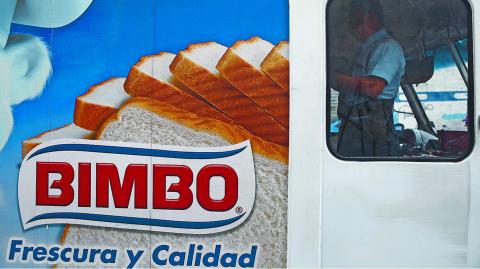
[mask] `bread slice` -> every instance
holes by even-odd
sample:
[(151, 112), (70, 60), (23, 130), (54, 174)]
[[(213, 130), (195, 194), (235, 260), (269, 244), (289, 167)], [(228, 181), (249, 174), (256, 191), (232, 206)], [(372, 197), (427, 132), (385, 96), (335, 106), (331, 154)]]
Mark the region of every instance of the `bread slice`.
[(59, 128), (45, 132), (39, 135), (29, 139), (23, 141), (22, 146), (22, 156), (23, 158), (34, 148), (42, 143), (47, 142), (51, 140), (58, 139), (70, 138), (75, 139), (94, 139), (96, 133), (79, 127), (74, 124), (70, 124)]
[(285, 128), (288, 128), (289, 114), (289, 99), (288, 92), (282, 88), (266, 75), (261, 69), (261, 63), (274, 47), (271, 43), (262, 39), (257, 37), (250, 38), (252, 39), (238, 41), (231, 47), (230, 47), (219, 61), (216, 67), (222, 76), (235, 87), (251, 99), (268, 113)]
[[(70, 245), (97, 245), (101, 241), (103, 245), (114, 246), (120, 249), (128, 247), (135, 243), (136, 248), (150, 249), (156, 243), (168, 244), (172, 250), (182, 250), (188, 248), (188, 242), (201, 242), (204, 247), (204, 251), (212, 249), (215, 244), (221, 244), (223, 249), (233, 252), (243, 252), (250, 249), (251, 244), (255, 243), (259, 248), (255, 265), (260, 268), (286, 268), (287, 240), (287, 148), (263, 140), (254, 136), (240, 128), (212, 119), (204, 118), (164, 103), (144, 98), (134, 98), (121, 107), (118, 112), (105, 122), (98, 134), (98, 139), (112, 141), (124, 141), (184, 146), (222, 146), (250, 139), (253, 145), (256, 179), (256, 198), (253, 210), (248, 219), (239, 227), (222, 233), (207, 235), (199, 235), (177, 234), (143, 231), (127, 232), (121, 229), (72, 225), (64, 232), (65, 244)], [(148, 250), (140, 261), (137, 267), (142, 268), (150, 267)], [(126, 255), (119, 255), (119, 264), (126, 264)]]
[[(196, 96), (182, 85), (174, 80), (169, 67), (176, 55), (167, 52), (163, 52), (156, 55), (142, 57), (139, 62), (132, 67), (126, 80), (124, 86), (126, 92), (133, 97), (146, 97), (164, 102), (174, 106), (194, 113), (200, 116), (208, 117), (231, 123), (232, 121), (224, 114)], [(182, 90), (178, 88), (184, 87)]]
[(74, 123), (78, 126), (87, 130), (96, 131), (108, 117), (112, 115), (124, 102), (131, 97), (124, 91), (123, 85), (126, 78), (113, 78), (91, 87), (84, 95), (80, 96), (76, 99), (74, 118)]
[[(101, 140), (106, 134), (107, 130), (113, 122), (119, 123), (123, 120), (121, 116), (126, 114), (122, 112), (132, 108), (147, 110), (155, 114), (155, 116), (164, 118), (178, 123), (194, 130), (205, 132), (219, 136), (226, 140), (230, 144), (240, 143), (249, 139), (254, 151), (267, 157), (273, 159), (286, 163), (288, 159), (288, 148), (265, 140), (252, 134), (240, 127), (217, 120), (209, 118), (201, 117), (189, 111), (182, 110), (164, 102), (159, 101), (146, 98), (137, 97), (131, 99), (124, 104), (118, 112), (110, 117), (102, 126), (97, 133), (97, 139)], [(167, 144), (175, 145), (177, 137), (171, 137), (172, 141)], [(153, 122), (148, 125), (161, 127), (163, 125)], [(140, 137), (131, 137), (136, 140), (143, 139)], [(196, 141), (192, 141), (191, 146), (195, 146)], [(200, 143), (206, 143), (202, 138)], [(150, 119), (146, 116), (145, 121)]]
[(286, 41), (282, 41), (273, 48), (266, 58), (263, 61), (261, 65), (261, 70), (266, 74), (274, 81), (284, 89), (289, 91), (289, 43)]
[(253, 134), (262, 138), (268, 141), (283, 145), (288, 145), (288, 131), (267, 113), (246, 96), (232, 86), (226, 81), (222, 79), (216, 67), (217, 63), (227, 50), (227, 48), (215, 42), (204, 43), (191, 45), (185, 50), (180, 52), (169, 67), (177, 80), (207, 100), (218, 109), (223, 112), (237, 124), (243, 127)]

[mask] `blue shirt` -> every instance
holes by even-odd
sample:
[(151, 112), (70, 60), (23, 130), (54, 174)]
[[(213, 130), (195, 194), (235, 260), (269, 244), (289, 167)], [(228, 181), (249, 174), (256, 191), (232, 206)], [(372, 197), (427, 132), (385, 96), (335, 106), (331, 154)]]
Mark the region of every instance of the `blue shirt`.
[[(403, 50), (399, 43), (389, 35), (385, 29), (381, 29), (370, 37), (362, 44), (357, 52), (352, 72), (352, 77), (363, 77), (374, 76), (382, 78), (387, 82), (387, 85), (381, 94), (376, 98), (381, 99), (393, 99), (398, 95), (401, 79), (405, 72), (405, 59)], [(366, 101), (368, 97), (357, 93), (344, 92), (344, 101), (350, 104), (357, 104)]]

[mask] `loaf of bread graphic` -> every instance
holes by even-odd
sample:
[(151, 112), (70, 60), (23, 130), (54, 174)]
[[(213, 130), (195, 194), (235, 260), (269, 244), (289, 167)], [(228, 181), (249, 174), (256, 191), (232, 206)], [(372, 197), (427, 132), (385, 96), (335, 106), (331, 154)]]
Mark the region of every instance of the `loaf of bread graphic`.
[[(256, 195), (254, 208), (248, 219), (239, 227), (222, 233), (205, 235), (174, 234), (144, 231), (128, 231), (121, 229), (66, 224), (61, 244), (114, 246), (118, 248), (135, 247), (149, 249), (159, 242), (170, 245), (172, 249), (184, 249), (188, 242), (200, 242), (206, 246), (221, 243), (224, 248), (234, 252), (246, 251), (253, 244), (258, 245), (259, 251), (255, 265), (262, 268), (286, 267), (287, 245), (288, 104), (288, 43), (282, 41), (277, 47), (262, 39), (255, 37), (246, 41), (239, 41), (229, 48), (214, 42), (194, 44), (176, 54), (164, 52), (143, 57), (131, 68), (127, 78), (112, 78), (93, 86), (83, 95), (77, 98), (74, 114), (74, 123), (42, 134), (24, 142), (23, 147), (24, 156), (37, 145), (50, 140), (62, 138), (78, 138), (200, 147), (224, 146), (250, 140), (253, 149), (256, 179)], [(149, 267), (149, 250), (137, 267)], [(127, 264), (125, 255), (119, 255), (120, 264)]]

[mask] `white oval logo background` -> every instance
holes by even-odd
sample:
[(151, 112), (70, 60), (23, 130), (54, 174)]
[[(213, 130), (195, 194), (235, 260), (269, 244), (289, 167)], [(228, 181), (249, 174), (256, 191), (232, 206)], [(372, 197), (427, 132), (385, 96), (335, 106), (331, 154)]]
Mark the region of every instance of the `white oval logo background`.
[[(252, 150), (249, 140), (235, 145), (220, 147), (191, 147), (163, 146), (146, 144), (72, 139), (52, 140), (37, 147), (26, 156), (20, 169), (18, 187), (19, 206), (24, 229), (46, 224), (75, 224), (178, 233), (205, 234), (221, 232), (234, 228), (247, 219), (253, 208), (255, 197), (255, 174)], [(108, 195), (109, 202), (106, 208), (96, 207), (96, 172), (94, 166), (99, 163), (110, 163), (116, 166), (121, 183), (128, 165), (135, 164), (144, 164), (148, 165), (147, 209), (134, 208), (134, 186), (131, 190), (128, 208), (114, 208), (113, 196), (110, 187)], [(201, 168), (210, 165), (225, 165), (233, 168), (238, 177), (238, 196), (236, 204), (227, 211), (221, 212), (205, 210), (197, 201), (196, 185), (197, 175)], [(184, 210), (166, 209), (153, 209), (153, 168), (155, 164), (168, 165), (185, 165), (193, 171), (193, 182), (190, 187), (193, 197), (193, 202), (189, 208)], [(67, 163), (73, 167), (74, 175), (72, 186), (74, 193), (73, 202), (66, 206), (36, 205), (37, 177), (37, 162)], [(78, 207), (78, 163), (91, 163), (91, 207)], [(225, 185), (224, 180), (211, 178), (210, 183), (210, 198), (221, 199), (225, 193)], [(48, 186), (51, 182), (59, 179), (60, 175), (50, 174)], [(49, 188), (49, 195), (60, 195), (59, 189)], [(167, 198), (175, 199), (179, 195), (175, 193), (167, 193)]]

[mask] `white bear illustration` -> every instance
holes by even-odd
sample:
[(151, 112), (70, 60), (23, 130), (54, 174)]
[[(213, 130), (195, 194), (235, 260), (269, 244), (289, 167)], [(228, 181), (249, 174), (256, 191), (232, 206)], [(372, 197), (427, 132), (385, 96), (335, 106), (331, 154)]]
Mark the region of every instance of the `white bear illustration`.
[(12, 130), (14, 122), (11, 107), (26, 100), (32, 99), (40, 95), (50, 75), (52, 67), (48, 48), (40, 38), (24, 34), (18, 34), (10, 35), (10, 27), (12, 23), (28, 25), (40, 27), (53, 28), (64, 26), (76, 20), (89, 6), (93, 0), (0, 0), (0, 7), (0, 151), (4, 147)]

